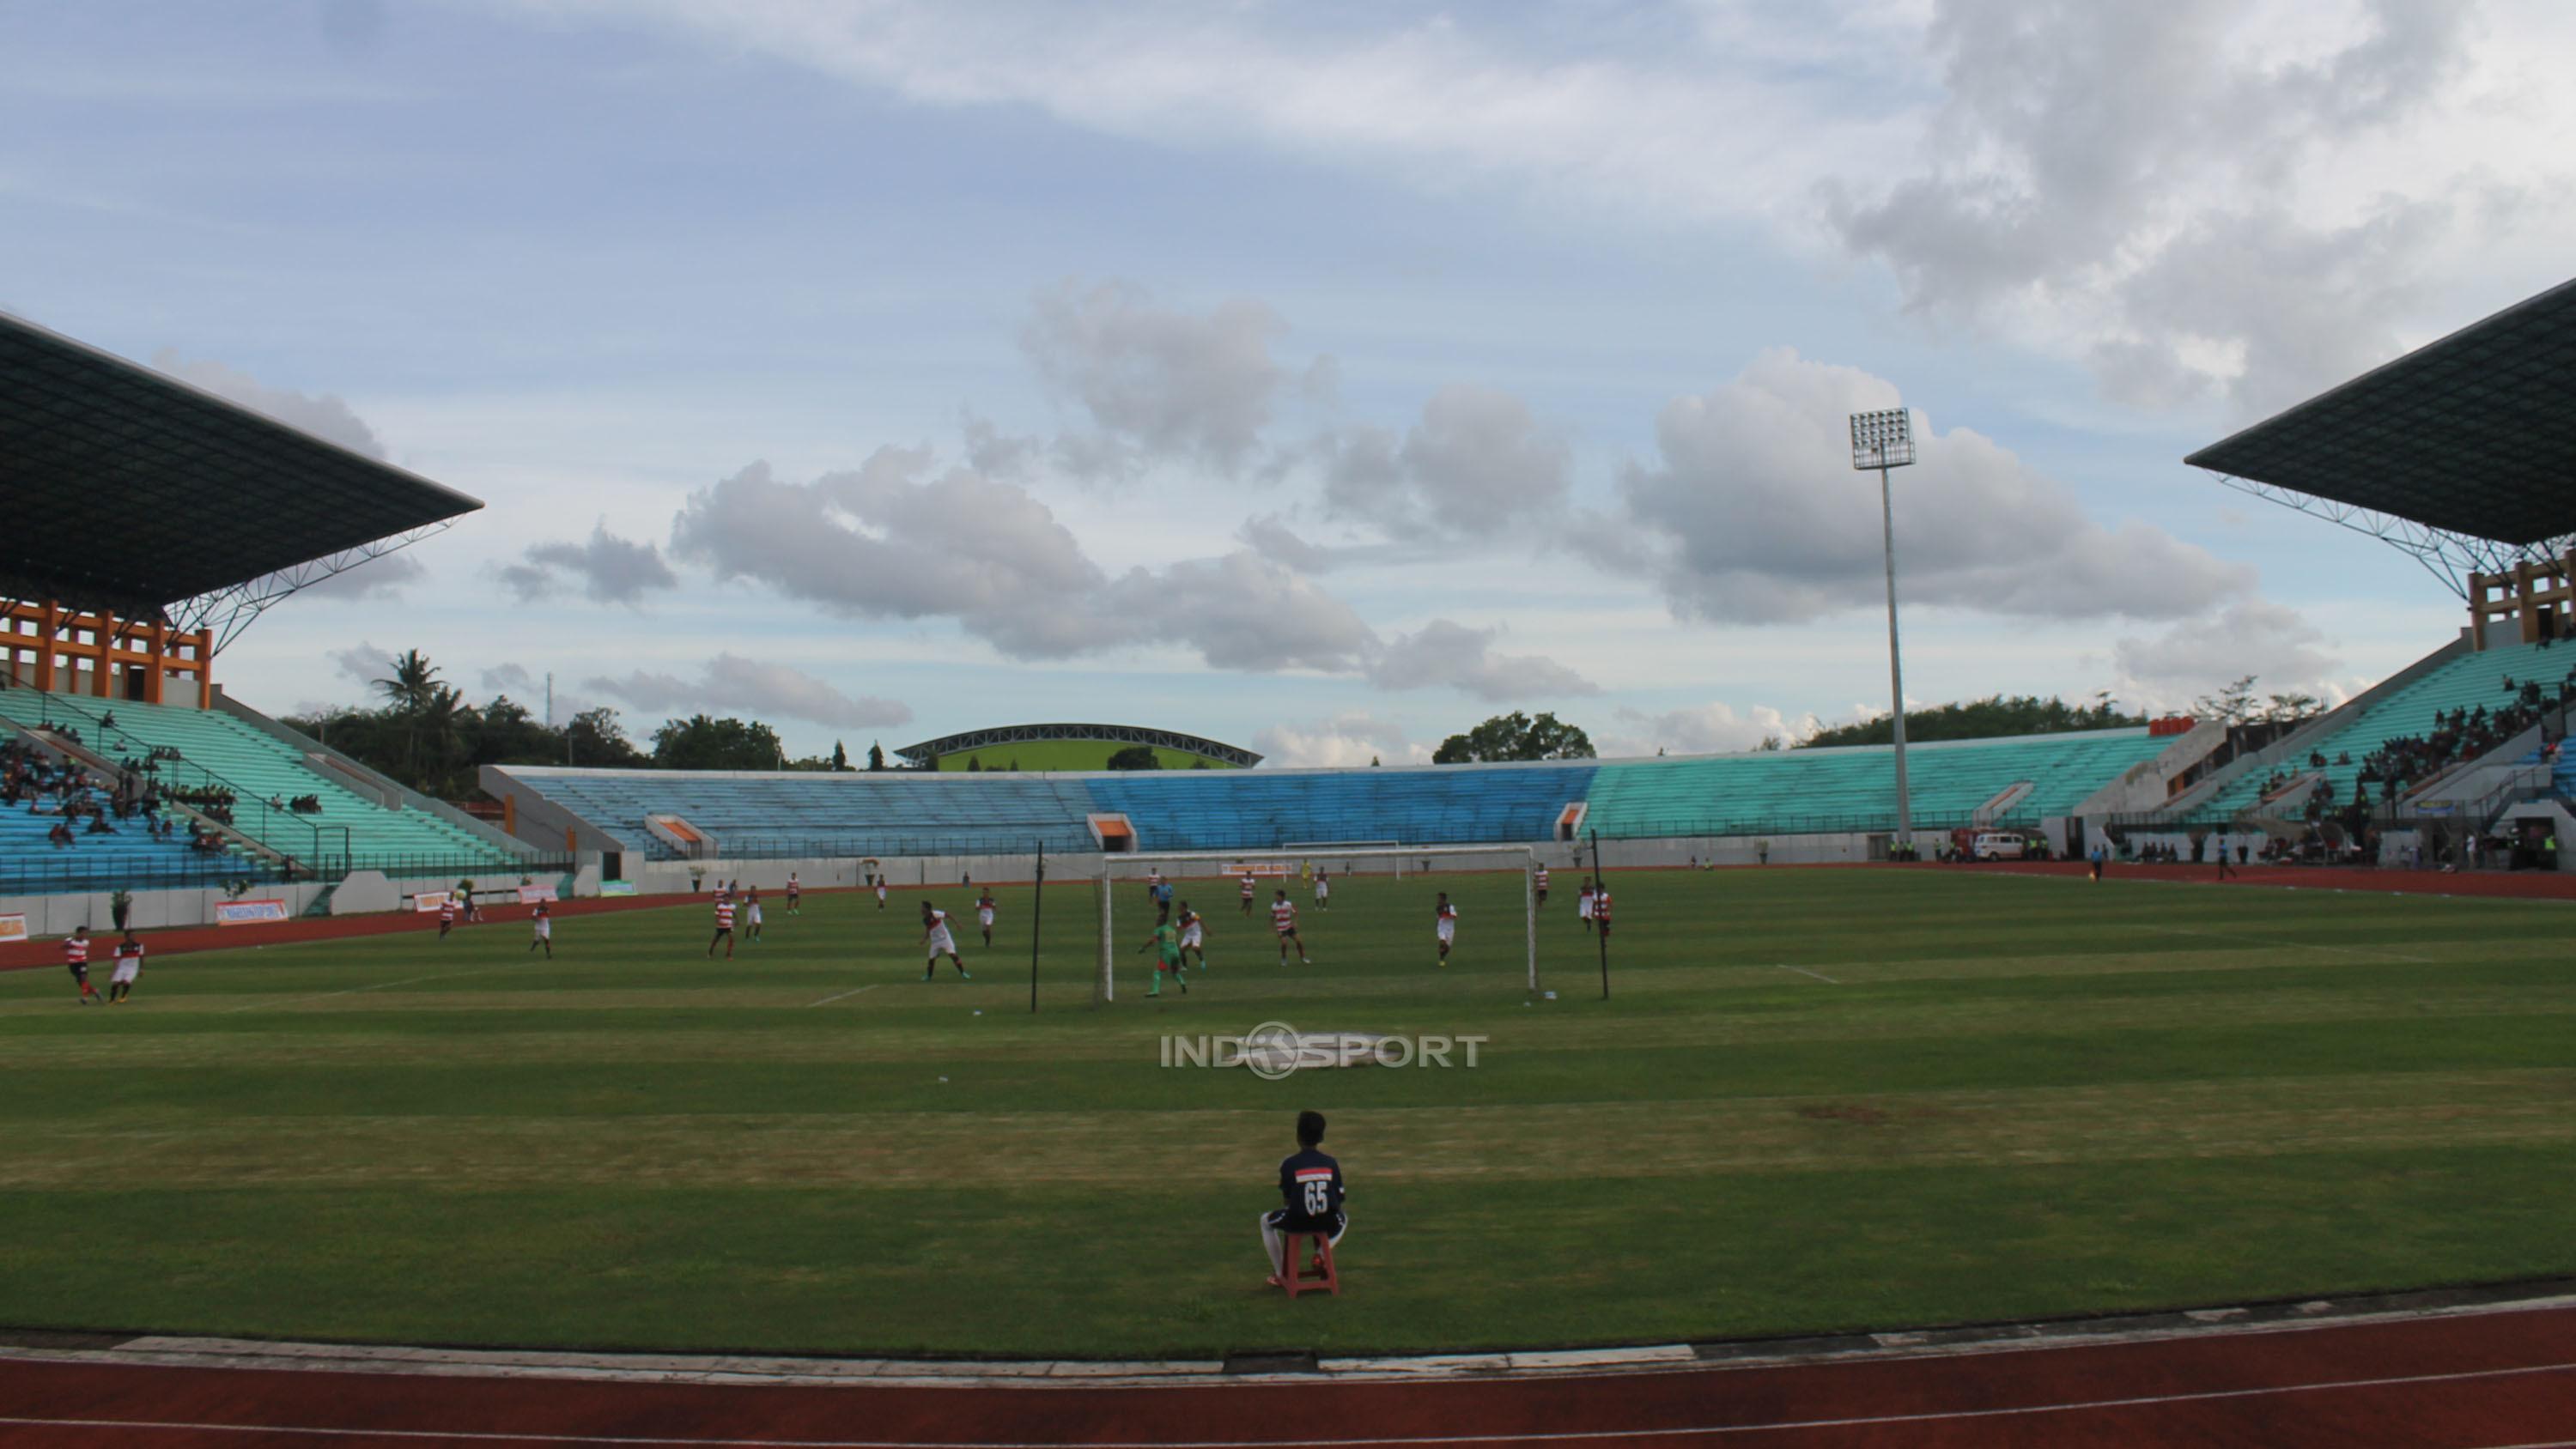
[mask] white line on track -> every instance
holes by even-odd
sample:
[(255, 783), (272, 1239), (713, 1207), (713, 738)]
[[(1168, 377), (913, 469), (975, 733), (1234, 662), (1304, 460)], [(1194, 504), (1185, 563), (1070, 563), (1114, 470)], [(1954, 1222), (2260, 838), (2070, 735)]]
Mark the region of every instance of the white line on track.
[(1841, 984), (1837, 979), (1809, 969), (1784, 963), (1774, 963), (1778, 969), (1798, 973), (1829, 984)]
[(875, 989), (885, 983), (873, 983), (807, 1003), (808, 1008), (824, 1005)]
[[(1401, 1449), (1405, 1446), (1572, 1443), (1757, 1434), (2009, 1418), (2362, 1389), (2487, 1380), (2571, 1372), (2576, 1362), (2088, 1400), (2011, 1407), (1649, 1428), (1345, 1438), (1289, 1438), (1242, 1440), (1104, 1440), (1088, 1442), (1086, 1449)], [(978, 1441), (734, 1438), (400, 1429), (0, 1416), (0, 1426), (244, 1434), (280, 1437), (381, 1439), (617, 1446), (701, 1446), (705, 1449), (1052, 1449), (1052, 1441)], [(2493, 1449), (2563, 1449), (2573, 1441), (2539, 1441)]]

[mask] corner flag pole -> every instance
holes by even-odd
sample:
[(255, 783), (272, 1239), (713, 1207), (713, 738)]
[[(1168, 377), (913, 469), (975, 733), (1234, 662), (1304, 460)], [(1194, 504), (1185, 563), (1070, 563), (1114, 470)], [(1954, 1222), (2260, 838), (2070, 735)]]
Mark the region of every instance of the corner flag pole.
[(1038, 988), (1040, 927), (1042, 920), (1044, 873), (1043, 840), (1037, 842), (1035, 874), (1035, 899), (1032, 911), (1032, 935), (1030, 991), (1030, 1010), (1034, 1015), (1038, 1009)]
[[(1602, 1000), (1608, 1000), (1610, 993), (1610, 987), (1607, 960), (1606, 932), (1600, 931), (1596, 922), (1596, 940), (1599, 951), (1602, 994)], [(1592, 876), (1595, 885), (1606, 891), (1606, 880), (1600, 864), (1597, 828), (1589, 832), (1593, 858)]]

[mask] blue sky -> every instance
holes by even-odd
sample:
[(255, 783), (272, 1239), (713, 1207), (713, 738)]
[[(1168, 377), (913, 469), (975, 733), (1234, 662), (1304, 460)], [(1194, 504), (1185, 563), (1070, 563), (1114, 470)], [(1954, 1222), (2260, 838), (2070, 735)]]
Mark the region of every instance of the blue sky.
[(1873, 486), (1844, 466), (1843, 413), (1903, 401), (1928, 431), (1924, 465), (1898, 477), (1909, 694), (1927, 702), (2009, 689), (2177, 705), (2236, 674), (2332, 696), (2403, 665), (2457, 626), (2441, 586), (2386, 548), (2238, 496), (2178, 463), (2188, 449), (2565, 276), (2568, 17), (2542, 4), (1918, 3), (1487, 6), (822, 4), (781, 1), (325, 3), (1, 7), (0, 307), (335, 434), (488, 501), (447, 535), (270, 614), (226, 655), (219, 677), (265, 708), (360, 699), (374, 658), (420, 646), (469, 691), (619, 706), (631, 730), (700, 707), (769, 717), (800, 753), (1025, 719), (1092, 718), (1189, 728), (1303, 764), (1410, 758), (1497, 708), (1554, 708), (1616, 751), (1718, 749), (1886, 704)]

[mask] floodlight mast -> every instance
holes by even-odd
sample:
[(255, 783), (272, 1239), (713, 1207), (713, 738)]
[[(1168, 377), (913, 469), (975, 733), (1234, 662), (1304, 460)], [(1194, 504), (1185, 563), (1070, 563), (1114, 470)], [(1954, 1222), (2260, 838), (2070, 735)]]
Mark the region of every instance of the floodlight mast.
[(1875, 468), (1881, 476), (1883, 537), (1885, 558), (1893, 727), (1893, 748), (1898, 847), (1905, 848), (1911, 844), (1910, 803), (1906, 756), (1905, 699), (1902, 681), (1893, 537), (1892, 498), (1889, 470), (1915, 462), (1908, 409), (1901, 408), (1850, 415), (1850, 430), (1853, 468), (1862, 471)]

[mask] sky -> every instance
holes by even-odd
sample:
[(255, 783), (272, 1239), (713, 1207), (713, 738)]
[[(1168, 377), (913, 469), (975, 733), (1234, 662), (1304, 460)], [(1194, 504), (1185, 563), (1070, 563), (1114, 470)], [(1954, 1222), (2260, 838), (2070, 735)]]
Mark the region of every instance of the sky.
[(0, 4), (0, 308), (183, 378), (483, 499), (450, 530), (272, 609), (218, 661), (227, 689), (273, 714), (364, 701), (392, 653), (418, 647), (472, 698), (617, 708), (630, 735), (699, 709), (768, 719), (800, 756), (1015, 722), (1088, 719), (1199, 732), (1298, 766), (1414, 760), (1490, 713), (1555, 710), (1612, 755), (1724, 750), (1886, 710), (1890, 696), (1878, 477), (1850, 469), (1848, 413), (1910, 408), (1922, 461), (1892, 477), (1907, 698), (1918, 705), (2006, 691), (2174, 710), (2234, 677), (2336, 700), (2441, 645), (2465, 617), (2442, 583), (2382, 544), (2229, 490), (2183, 454), (2567, 277), (2576, 8), (2527, 0), (1713, 0), (1674, 4), (986, 3), (982, 0), (207, 0)]

